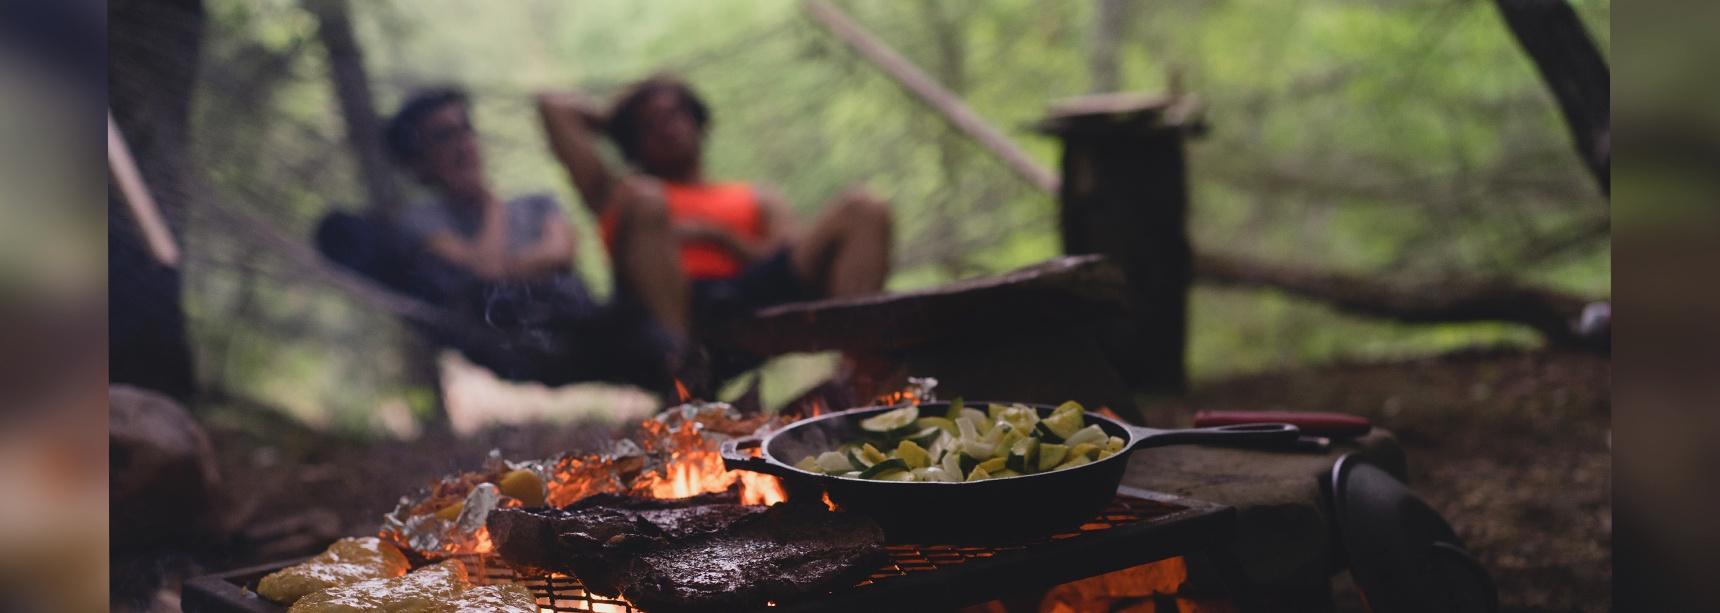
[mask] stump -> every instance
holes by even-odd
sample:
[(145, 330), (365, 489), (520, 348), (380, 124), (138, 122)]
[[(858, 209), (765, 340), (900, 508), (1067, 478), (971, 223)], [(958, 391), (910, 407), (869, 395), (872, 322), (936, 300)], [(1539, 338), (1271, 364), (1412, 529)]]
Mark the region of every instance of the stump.
[(1066, 254), (1105, 254), (1121, 268), (1126, 277), (1132, 312), (1128, 326), (1105, 336), (1106, 348), (1130, 385), (1148, 392), (1179, 393), (1185, 389), (1186, 302), (1192, 278), (1192, 253), (1185, 226), (1188, 203), (1184, 142), (1188, 135), (1204, 130), (1199, 104), (1191, 97), (1108, 94), (1073, 99), (1055, 105), (1037, 129), (1063, 140), (1060, 222)]

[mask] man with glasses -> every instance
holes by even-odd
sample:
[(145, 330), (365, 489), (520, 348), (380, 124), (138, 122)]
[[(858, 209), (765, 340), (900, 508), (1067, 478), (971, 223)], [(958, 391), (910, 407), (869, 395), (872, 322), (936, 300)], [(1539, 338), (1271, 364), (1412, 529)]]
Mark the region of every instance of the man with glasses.
[[(661, 392), (672, 388), (670, 377), (678, 368), (686, 346), (685, 297), (681, 295), (630, 291), (642, 278), (677, 272), (671, 232), (666, 216), (633, 214), (620, 222), (623, 250), (614, 257), (618, 296), (607, 304), (596, 303), (573, 270), (574, 244), (572, 230), (552, 195), (542, 193), (504, 199), (495, 193), (483, 169), (483, 156), (471, 121), (466, 94), (455, 88), (422, 91), (409, 97), (386, 127), (385, 139), (392, 156), (434, 195), (404, 212), (399, 224), (408, 241), (431, 257), (419, 259), (410, 274), (451, 310), (476, 316), (516, 340), (505, 347), (461, 346), (468, 357), (506, 377), (556, 384), (588, 379), (635, 383)], [(652, 199), (651, 192), (628, 185), (616, 190), (616, 199)], [(629, 206), (629, 210), (646, 211), (663, 207)]]

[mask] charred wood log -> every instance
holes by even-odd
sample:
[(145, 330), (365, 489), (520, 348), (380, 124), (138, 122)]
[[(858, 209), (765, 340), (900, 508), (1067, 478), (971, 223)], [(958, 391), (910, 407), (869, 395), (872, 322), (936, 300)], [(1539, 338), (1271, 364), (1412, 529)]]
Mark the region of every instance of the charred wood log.
[(1343, 312), (1409, 323), (1448, 323), (1493, 321), (1519, 323), (1535, 329), (1553, 344), (1597, 349), (1607, 347), (1607, 332), (1582, 321), (1585, 310), (1596, 301), (1542, 288), (1528, 287), (1506, 279), (1449, 278), (1421, 283), (1402, 283), (1366, 276), (1308, 270), (1207, 254), (1195, 257), (1196, 275), (1209, 284), (1276, 289), (1303, 298), (1321, 301)]

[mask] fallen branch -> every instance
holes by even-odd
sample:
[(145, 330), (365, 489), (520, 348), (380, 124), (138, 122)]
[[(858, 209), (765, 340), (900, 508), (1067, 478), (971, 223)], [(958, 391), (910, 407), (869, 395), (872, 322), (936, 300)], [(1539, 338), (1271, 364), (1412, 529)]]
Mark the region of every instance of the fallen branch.
[(1593, 348), (1606, 344), (1594, 331), (1579, 330), (1579, 322), (1586, 307), (1595, 301), (1547, 289), (1525, 286), (1507, 279), (1446, 278), (1430, 282), (1401, 283), (1340, 273), (1320, 272), (1206, 254), (1195, 257), (1196, 276), (1206, 283), (1223, 286), (1267, 288), (1322, 302), (1349, 313), (1409, 323), (1451, 323), (1497, 321), (1524, 324), (1538, 331), (1553, 344)]

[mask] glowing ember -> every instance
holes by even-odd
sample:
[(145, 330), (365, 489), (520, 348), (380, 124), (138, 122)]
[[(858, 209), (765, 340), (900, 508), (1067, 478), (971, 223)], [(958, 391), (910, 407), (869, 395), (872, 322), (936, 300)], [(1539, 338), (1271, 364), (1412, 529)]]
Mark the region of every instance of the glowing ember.
[(674, 385), (679, 398), (680, 402), (685, 403), (691, 400), (691, 395), (688, 389), (683, 382), (678, 379), (674, 379)]
[[(1057, 613), (1099, 610), (1113, 610), (1116, 605), (1158, 595), (1176, 595), (1187, 580), (1187, 569), (1183, 558), (1175, 557), (1148, 564), (1133, 567), (1060, 585), (1047, 592), (1038, 609), (1043, 613)], [(1186, 606), (1195, 606), (1194, 602), (1178, 602), (1178, 609), (1189, 610)]]
[(928, 377), (921, 378), (909, 377), (907, 386), (900, 390), (876, 397), (875, 403), (882, 405), (891, 405), (936, 402), (936, 397), (934, 391), (939, 382), (934, 378)]
[(478, 554), (486, 554), (491, 553), (494, 549), (494, 545), (488, 530), (487, 526), (478, 529), (474, 534), (474, 544), (472, 551)]

